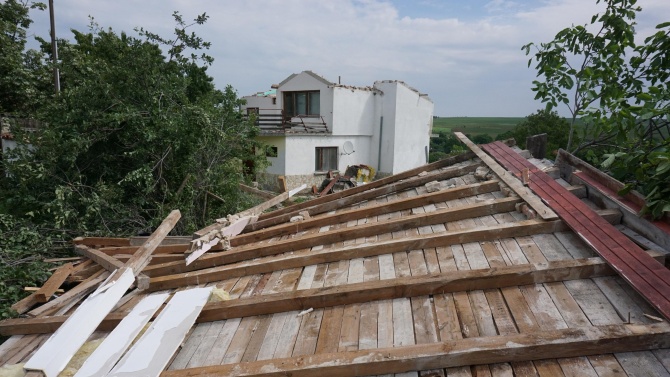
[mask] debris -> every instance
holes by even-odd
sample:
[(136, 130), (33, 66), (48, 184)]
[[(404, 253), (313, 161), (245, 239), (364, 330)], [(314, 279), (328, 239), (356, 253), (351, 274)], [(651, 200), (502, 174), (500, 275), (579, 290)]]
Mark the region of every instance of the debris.
[(82, 366), (85, 361), (102, 342), (104, 338), (99, 339), (90, 341), (84, 344), (75, 354), (70, 360), (67, 365), (65, 369), (57, 376), (61, 377), (71, 377), (75, 375)]
[(474, 174), (475, 178), (476, 178), (481, 181), (487, 180), (487, 176), (490, 174), (490, 170), (488, 168), (481, 166), (477, 168)]
[(224, 289), (218, 288), (214, 288), (212, 291), (209, 299), (208, 302), (216, 302), (227, 301), (231, 299), (229, 292), (225, 291)]
[(433, 181), (425, 184), (426, 190), (430, 193), (439, 191), (443, 188), (441, 183), (437, 181)]
[(428, 173), (427, 171), (423, 171), (417, 175), (420, 177), (422, 177), (428, 174)]
[(299, 215), (303, 217), (305, 221), (306, 220), (309, 220), (311, 217), (308, 211), (301, 211), (300, 213), (299, 211)]
[(25, 376), (25, 372), (23, 368), (24, 363), (20, 363), (20, 364), (9, 365), (5, 365), (1, 367), (0, 368), (0, 377), (21, 377)]
[(290, 218), (290, 222), (292, 223), (299, 222), (304, 220), (304, 217), (300, 215), (296, 216), (294, 216)]
[(664, 322), (664, 319), (662, 318), (651, 315), (645, 313), (644, 316), (650, 319), (660, 322)]
[(297, 315), (297, 317), (301, 317), (313, 311), (313, 308), (308, 308), (310, 309), (307, 309), (301, 312)]

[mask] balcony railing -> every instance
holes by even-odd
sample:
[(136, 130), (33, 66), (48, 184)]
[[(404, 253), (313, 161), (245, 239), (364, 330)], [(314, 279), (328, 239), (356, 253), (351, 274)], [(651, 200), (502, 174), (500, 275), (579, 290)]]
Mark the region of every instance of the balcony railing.
[(310, 115), (299, 115), (291, 117), (286, 116), (281, 109), (260, 109), (259, 113), (255, 114), (256, 120), (256, 125), (261, 129), (261, 134), (306, 133), (331, 133), (323, 117)]

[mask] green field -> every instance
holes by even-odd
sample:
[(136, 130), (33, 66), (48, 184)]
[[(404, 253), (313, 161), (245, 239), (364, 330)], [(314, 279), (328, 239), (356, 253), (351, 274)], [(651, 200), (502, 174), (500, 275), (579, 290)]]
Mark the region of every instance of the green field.
[(487, 134), (494, 138), (499, 134), (503, 133), (510, 130), (525, 118), (523, 117), (435, 117), (433, 120), (433, 133), (437, 133), (442, 130), (450, 132), (461, 132), (469, 134), (473, 136), (480, 134)]

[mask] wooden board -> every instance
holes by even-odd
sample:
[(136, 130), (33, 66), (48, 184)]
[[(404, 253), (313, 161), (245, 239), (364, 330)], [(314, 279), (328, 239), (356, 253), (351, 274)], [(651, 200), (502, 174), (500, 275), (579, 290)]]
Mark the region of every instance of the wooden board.
[(314, 376), (371, 375), (385, 373), (399, 373), (411, 371), (511, 361), (512, 362), (615, 352), (623, 350), (641, 350), (662, 347), (670, 347), (670, 325), (664, 323), (651, 325), (626, 325), (598, 326), (575, 329), (541, 331), (531, 334), (521, 334), (465, 339), (456, 342), (406, 346), (381, 349), (322, 354), (294, 358), (197, 368), (178, 371), (168, 371), (161, 374), (162, 377), (235, 375), (240, 376)]

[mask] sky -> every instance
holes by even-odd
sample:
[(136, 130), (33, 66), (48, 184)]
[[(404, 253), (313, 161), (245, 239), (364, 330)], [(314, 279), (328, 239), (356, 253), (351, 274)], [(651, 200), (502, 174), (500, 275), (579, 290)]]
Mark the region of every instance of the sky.
[[(137, 26), (169, 38), (174, 28), (172, 13), (177, 10), (188, 20), (206, 12), (209, 18), (206, 24), (193, 27), (194, 32), (213, 45), (207, 53), (216, 59), (208, 71), (219, 90), (230, 84), (242, 96), (266, 90), (293, 73), (310, 70), (333, 82), (357, 86), (370, 86), (377, 80), (401, 80), (423, 93), (427, 93), (434, 103), (436, 116), (524, 117), (543, 107), (530, 90), (536, 73), (520, 47), (530, 42), (538, 43), (551, 41), (557, 32), (572, 25), (586, 25), (592, 16), (604, 8), (593, 0), (358, 0), (121, 0), (55, 0), (55, 14), (58, 38), (72, 39), (71, 29), (87, 31), (91, 15), (101, 27), (132, 33)], [(638, 41), (651, 34), (657, 24), (670, 20), (670, 0), (637, 0), (643, 11), (638, 14), (636, 30)], [(31, 13), (34, 22), (29, 32), (47, 39), (50, 32), (48, 11)], [(567, 115), (567, 108), (558, 108), (560, 114)]]

